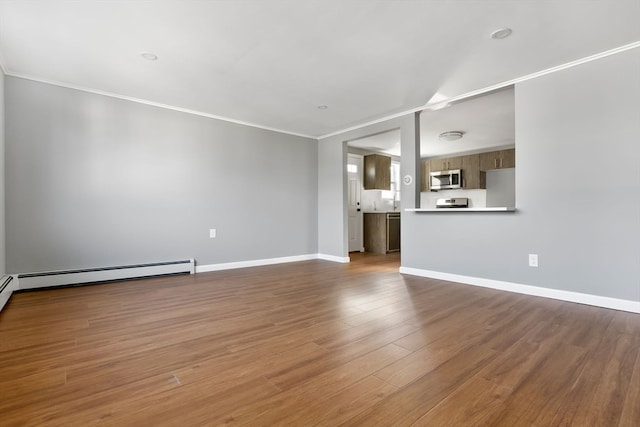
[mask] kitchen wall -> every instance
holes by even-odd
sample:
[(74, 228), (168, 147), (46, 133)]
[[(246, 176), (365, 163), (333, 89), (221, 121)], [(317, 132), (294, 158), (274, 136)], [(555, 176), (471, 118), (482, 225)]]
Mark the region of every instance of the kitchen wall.
[[(318, 174), (317, 141), (36, 82), (6, 76), (6, 176), (7, 270), (13, 273), (149, 262), (194, 257), (198, 265), (205, 265), (310, 254), (317, 254)], [(217, 228), (217, 239), (209, 239), (209, 228)]]

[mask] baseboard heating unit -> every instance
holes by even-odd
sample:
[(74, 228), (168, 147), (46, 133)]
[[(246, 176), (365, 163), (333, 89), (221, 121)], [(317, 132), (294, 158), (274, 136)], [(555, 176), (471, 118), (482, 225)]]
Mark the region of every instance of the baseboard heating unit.
[(0, 282), (0, 311), (9, 299), (14, 289), (13, 276), (4, 276)]
[(17, 274), (18, 284), (16, 289), (21, 290), (44, 288), (60, 286), (76, 285), (110, 281), (132, 279), (146, 277), (179, 274), (195, 274), (195, 262), (193, 259), (183, 260), (141, 264), (72, 270)]

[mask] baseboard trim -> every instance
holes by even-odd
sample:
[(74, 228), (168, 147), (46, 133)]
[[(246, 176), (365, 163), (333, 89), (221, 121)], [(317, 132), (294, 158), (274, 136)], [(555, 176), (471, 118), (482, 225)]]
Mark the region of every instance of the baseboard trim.
[(317, 258), (320, 259), (334, 262), (343, 263), (350, 263), (350, 259), (347, 255), (347, 257), (341, 257), (332, 255), (322, 254), (317, 254)]
[(589, 305), (635, 313), (640, 313), (640, 301), (634, 301), (561, 290), (553, 289), (502, 281), (474, 277), (406, 267), (400, 267), (399, 272), (405, 274), (449, 281), (470, 285), (489, 288), (511, 292), (547, 298)]
[(199, 273), (244, 268), (269, 265), (285, 263), (302, 261), (315, 259), (317, 258), (316, 254), (308, 254), (304, 255), (283, 257), (263, 259), (214, 264), (202, 265), (196, 265), (195, 272)]

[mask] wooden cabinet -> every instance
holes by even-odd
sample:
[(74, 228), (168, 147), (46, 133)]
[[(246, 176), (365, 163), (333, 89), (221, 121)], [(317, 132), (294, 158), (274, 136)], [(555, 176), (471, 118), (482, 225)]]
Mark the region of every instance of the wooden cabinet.
[(462, 157), (454, 157), (452, 158), (434, 159), (430, 160), (430, 171), (440, 171), (462, 169)]
[(430, 160), (426, 159), (422, 159), (421, 162), (421, 192), (425, 192), (430, 191), (430, 182), (429, 178), (430, 168)]
[(364, 156), (364, 190), (391, 190), (391, 177), (390, 173), (391, 163), (391, 157), (377, 154), (373, 154)]
[(486, 173), (480, 171), (480, 155), (476, 154), (462, 157), (462, 171), (463, 189), (486, 189)]
[(494, 152), (482, 153), (480, 155), (480, 170), (483, 171), (506, 168), (515, 168), (515, 149), (507, 149), (509, 150), (492, 151)]
[(400, 213), (375, 212), (375, 213), (366, 212), (363, 216), (364, 220), (364, 247), (366, 252), (378, 253), (383, 254), (400, 250)]

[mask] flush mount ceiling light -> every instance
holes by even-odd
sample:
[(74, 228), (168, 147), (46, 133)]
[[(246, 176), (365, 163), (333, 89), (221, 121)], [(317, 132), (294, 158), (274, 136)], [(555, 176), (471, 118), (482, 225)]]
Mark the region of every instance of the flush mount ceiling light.
[(150, 52), (141, 52), (140, 55), (143, 58), (150, 61), (155, 61), (159, 58), (158, 57), (157, 55)]
[(327, 105), (320, 105), (316, 107), (321, 110), (325, 110), (329, 108), (328, 107)]
[(513, 31), (509, 28), (504, 27), (506, 28), (501, 28), (491, 33), (491, 38), (494, 39), (503, 39), (509, 37)]
[(448, 132), (444, 132), (439, 135), (439, 139), (442, 141), (453, 141), (458, 140), (462, 138), (464, 134), (464, 132), (460, 131), (446, 131)]

